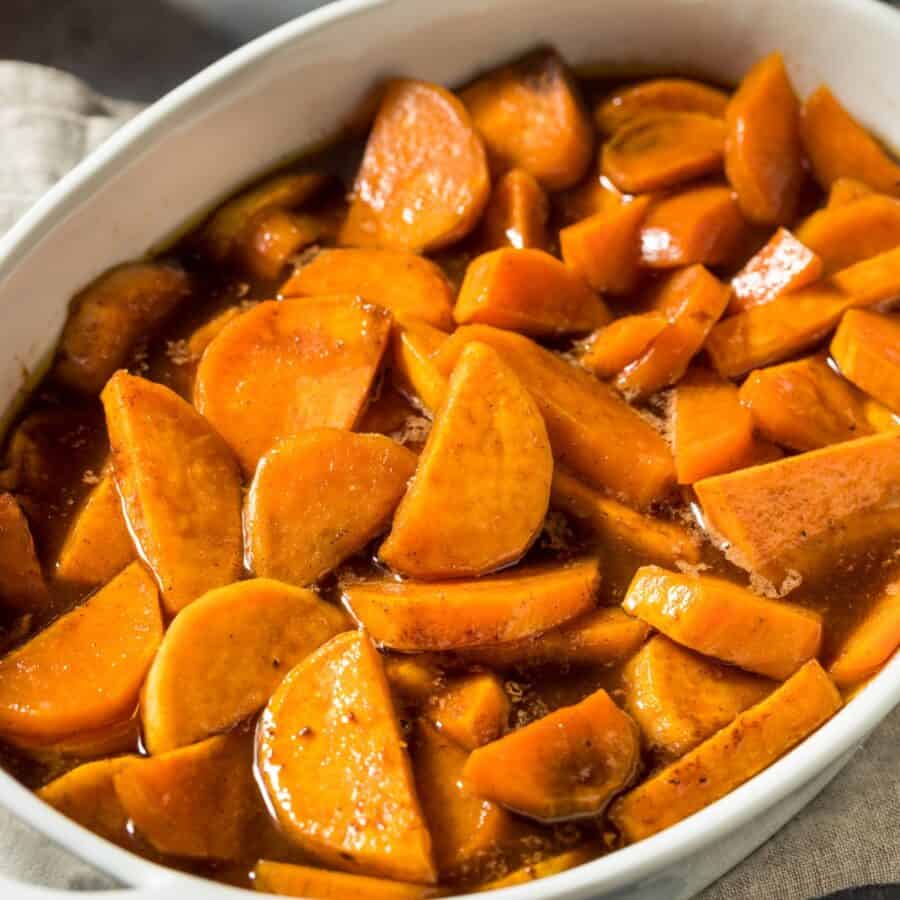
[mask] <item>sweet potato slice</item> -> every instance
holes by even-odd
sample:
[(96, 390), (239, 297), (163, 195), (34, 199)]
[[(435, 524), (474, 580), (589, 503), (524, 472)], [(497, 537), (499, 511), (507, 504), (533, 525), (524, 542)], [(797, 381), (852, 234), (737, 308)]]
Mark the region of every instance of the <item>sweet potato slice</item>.
[(729, 98), (725, 92), (693, 80), (676, 78), (659, 78), (648, 80), (616, 90), (597, 105), (594, 115), (595, 123), (601, 132), (610, 135), (632, 120), (642, 115), (660, 113), (699, 113), (723, 119)]
[(465, 236), (476, 224), (489, 198), (490, 182), (484, 147), (464, 106), (454, 94), (439, 86), (419, 80), (393, 80), (385, 90), (356, 178), (350, 209), (340, 235), (341, 244), (427, 252), (445, 246)]
[[(226, 326), (202, 356), (194, 389), (194, 403), (233, 449), (245, 470), (251, 473), (262, 455), (279, 439), (313, 427), (351, 428), (363, 409), (389, 339), (391, 320), (389, 312), (347, 296), (263, 302)], [(277, 403), (269, 402), (272, 397), (282, 398)]]
[(0, 661), (0, 734), (28, 742), (47, 742), (99, 727), (127, 718), (137, 705), (139, 689), (163, 635), (157, 591), (152, 578), (138, 562), (133, 564), (79, 607), (57, 619), (54, 623)]
[(831, 717), (841, 706), (840, 694), (817, 662), (811, 661), (765, 699), (740, 714), (734, 721), (683, 757), (662, 770), (616, 801), (610, 809), (610, 818), (627, 842), (634, 842), (650, 836), (708, 806), (757, 774), (791, 749)]
[(253, 886), (255, 891), (310, 900), (392, 900), (427, 900), (443, 895), (439, 889), (421, 885), (405, 884), (390, 880), (330, 871), (315, 867), (294, 864), (260, 860), (253, 869)]
[(900, 415), (900, 318), (885, 316), (863, 310), (850, 310), (844, 316), (831, 343), (831, 354), (846, 378), (896, 413)]
[(451, 377), (446, 400), (435, 421), (409, 489), (396, 512), (390, 534), (379, 550), (379, 557), (396, 571), (413, 577), (434, 578), (482, 575), (520, 559), (539, 533), (548, 507), (553, 460), (545, 426), (536, 404), (510, 368), (490, 346), (475, 343), (464, 349)]
[(636, 287), (639, 279), (640, 243), (641, 226), (645, 218), (650, 202), (649, 197), (639, 197), (608, 212), (593, 215), (561, 230), (559, 238), (563, 260), (596, 291), (622, 295), (632, 292)]
[(292, 670), (272, 697), (257, 730), (257, 762), (263, 783), (284, 832), (307, 852), (324, 863), (346, 870), (414, 882), (433, 883), (436, 879), (430, 838), (416, 795), (412, 773), (379, 655), (369, 640), (362, 633), (350, 632), (338, 635)]
[(695, 112), (658, 112), (645, 114), (629, 120), (606, 141), (601, 152), (600, 169), (620, 190), (631, 193), (642, 193), (670, 187), (700, 176), (721, 171), (725, 144), (725, 126), (721, 119)]
[(0, 493), (0, 606), (22, 612), (33, 612), (44, 608), (48, 600), (47, 589), (28, 522), (16, 498), (10, 493)]
[(615, 320), (592, 335), (585, 343), (585, 350), (580, 359), (581, 365), (601, 378), (611, 378), (642, 355), (657, 336), (668, 327), (669, 321), (664, 314), (657, 312), (649, 312), (640, 314), (628, 315)]
[(900, 167), (879, 144), (844, 108), (826, 85), (822, 85), (806, 99), (802, 109), (801, 125), (804, 148), (814, 175), (822, 187), (827, 190), (840, 178), (847, 177), (858, 179), (879, 192), (900, 196)]
[(442, 733), (466, 750), (470, 751), (500, 737), (506, 729), (510, 708), (510, 703), (499, 678), (489, 671), (460, 677), (449, 683), (441, 692), (434, 695), (427, 709), (426, 715)]
[(438, 328), (449, 329), (453, 326), (452, 309), (454, 298), (453, 289), (438, 264), (411, 252), (358, 248), (337, 248), (320, 251), (310, 262), (300, 266), (279, 291), (283, 297), (308, 296), (312, 297), (348, 294), (357, 295), (402, 317), (414, 317)]
[(134, 753), (139, 749), (141, 734), (139, 717), (136, 708), (130, 716), (101, 727), (79, 732), (73, 735), (45, 743), (38, 743), (27, 739), (23, 742), (17, 741), (15, 737), (10, 738), (11, 743), (22, 748), (33, 758), (52, 766), (59, 766), (60, 762), (74, 760), (82, 761), (119, 754)]
[(199, 360), (213, 339), (232, 321), (240, 316), (244, 310), (238, 307), (228, 307), (197, 328), (188, 339), (187, 348), (192, 360)]
[(576, 705), (562, 708), (475, 751), (470, 755), (463, 770), (463, 782), (477, 795), (501, 804), (524, 815), (544, 821), (600, 814), (614, 795), (627, 786), (635, 776), (640, 758), (637, 726), (630, 717), (619, 709), (604, 690), (598, 690)]
[(488, 73), (462, 91), (461, 97), (486, 145), (492, 165), (499, 170), (521, 168), (531, 173), (547, 190), (556, 191), (569, 187), (579, 181), (589, 167), (593, 146), (593, 131), (589, 117), (581, 105), (574, 82), (561, 58), (554, 51), (537, 51), (517, 62)]
[(398, 698), (401, 704), (416, 706), (429, 700), (443, 688), (444, 677), (440, 668), (427, 656), (420, 654), (415, 656), (407, 655), (387, 655), (382, 657), (385, 673), (395, 698)]
[(448, 335), (424, 322), (404, 317), (393, 330), (392, 347), (392, 359), (393, 375), (399, 380), (401, 388), (409, 393), (429, 412), (434, 414), (442, 403), (447, 387), (447, 378), (437, 367), (432, 358), (442, 347)]
[(208, 590), (237, 580), (242, 572), (241, 489), (239, 470), (228, 448), (210, 426), (188, 403), (164, 386), (120, 371), (109, 381), (102, 395), (111, 447), (113, 471), (130, 531), (142, 557), (150, 566), (160, 586), (164, 607), (172, 615)]
[(627, 612), (640, 618), (673, 640), (691, 649), (755, 673), (778, 679), (786, 679), (820, 651), (822, 639), (822, 617), (816, 613), (796, 605), (763, 597), (722, 578), (675, 573), (655, 566), (644, 566), (636, 572), (623, 604)]
[(477, 579), (429, 583), (387, 580), (347, 584), (343, 592), (344, 603), (377, 642), (393, 649), (405, 651), (448, 650), (513, 641), (542, 633), (594, 607), (599, 578), (598, 561), (588, 558), (573, 563), (518, 568), (511, 574), (495, 575)]
[(500, 249), (479, 256), (468, 265), (454, 311), (454, 318), (459, 324), (478, 323), (508, 329), (537, 337), (590, 331), (607, 323), (611, 317), (607, 308), (580, 275), (544, 251), (531, 249)]
[(900, 531), (900, 513), (897, 508), (897, 486), (900, 481), (900, 433), (894, 431), (838, 444), (761, 466), (703, 480), (694, 485), (707, 523), (713, 531), (730, 545), (733, 562), (772, 579), (781, 579), (792, 569), (804, 575), (815, 573), (825, 563), (833, 564), (835, 557), (878, 536), (881, 540)]
[(549, 213), (549, 204), (547, 196), (535, 178), (526, 170), (518, 168), (509, 171), (499, 178), (493, 189), (483, 217), (481, 229), (481, 242), (488, 249), (510, 248), (519, 249), (532, 248), (546, 250), (549, 243), (547, 228)]
[(871, 194), (876, 193), (870, 186), (859, 180), (847, 177), (839, 177), (832, 184), (829, 190), (826, 208), (832, 208), (846, 205)]
[(788, 224), (793, 218), (805, 176), (800, 133), (800, 115), (799, 104), (788, 77), (781, 54), (772, 53), (755, 64), (744, 78), (726, 108), (727, 137), (725, 155), (725, 172), (738, 197), (738, 201), (745, 217), (754, 223), (772, 225)]
[(486, 326), (464, 326), (456, 331), (434, 358), (440, 371), (450, 372), (465, 345), (474, 340), (491, 345), (516, 373), (535, 399), (547, 425), (547, 431), (556, 460), (569, 466), (593, 486), (610, 491), (639, 506), (645, 506), (666, 494), (674, 479), (674, 469), (670, 451), (664, 439), (649, 423), (617, 396), (613, 390), (579, 368), (568, 363), (523, 336)]
[(478, 891), (489, 891), (523, 884), (563, 872), (589, 861), (602, 853), (601, 848), (590, 845), (581, 846), (519, 868), (500, 878), (481, 885)]
[(189, 279), (181, 269), (166, 264), (137, 262), (117, 267), (104, 274), (78, 294), (72, 301), (71, 310), (61, 337), (54, 372), (55, 377), (68, 387), (86, 394), (97, 394), (112, 374), (125, 363), (136, 342), (154, 331), (188, 294), (190, 289)]
[(747, 708), (759, 702), (777, 686), (774, 682), (713, 661), (680, 646), (663, 635), (656, 635), (630, 660), (625, 669), (626, 708), (638, 724), (648, 746), (669, 759), (680, 757), (730, 723)]
[(416, 469), (416, 455), (385, 436), (322, 428), (309, 430), (278, 442), (260, 461), (247, 497), (244, 517), (246, 536), (246, 563), (255, 574), (299, 585), (313, 584), (386, 529)]
[(264, 212), (250, 222), (246, 230), (238, 236), (233, 252), (242, 270), (253, 278), (274, 281), (279, 277), (292, 256), (302, 249), (312, 244), (322, 236), (324, 224), (315, 217), (308, 215), (297, 215), (281, 209), (272, 209)]
[(853, 299), (854, 304), (858, 306), (872, 306), (900, 298), (900, 244), (893, 249), (861, 261), (838, 271), (832, 277), (832, 283)]
[(153, 754), (163, 753), (229, 729), (264, 706), (286, 672), (336, 634), (351, 627), (346, 615), (311, 592), (267, 579), (251, 579), (208, 592), (183, 611), (169, 627), (148, 674), (142, 697), (141, 709), (145, 747)]

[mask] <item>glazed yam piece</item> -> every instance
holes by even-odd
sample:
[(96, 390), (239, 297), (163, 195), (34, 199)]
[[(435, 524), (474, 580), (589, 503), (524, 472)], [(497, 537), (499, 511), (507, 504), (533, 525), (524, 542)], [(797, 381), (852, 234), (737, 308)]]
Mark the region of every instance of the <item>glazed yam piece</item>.
[(484, 147), (462, 102), (450, 91), (425, 81), (401, 80), (391, 81), (383, 95), (356, 179), (350, 209), (340, 233), (341, 244), (425, 252), (447, 246), (469, 233), (476, 225), (489, 197), (490, 181)]
[(497, 644), (529, 637), (542, 633), (594, 607), (600, 575), (597, 560), (588, 558), (567, 564), (521, 567), (510, 573), (476, 579), (426, 583), (388, 580), (346, 584), (343, 590), (344, 604), (380, 645), (402, 651), (448, 650)]
[(382, 655), (382, 660), (387, 678), (393, 695), (400, 705), (418, 706), (430, 700), (432, 696), (442, 690), (445, 683), (444, 673), (433, 660), (421, 654), (413, 655)]
[(483, 217), (481, 228), (481, 241), (488, 250), (509, 247), (516, 249), (532, 248), (546, 250), (549, 243), (548, 228), (549, 202), (546, 194), (535, 178), (526, 170), (518, 168), (507, 172), (496, 181)]
[(740, 714), (735, 720), (680, 759), (651, 777), (615, 802), (610, 810), (610, 819), (627, 841), (634, 842), (650, 836), (708, 806), (751, 778), (786, 753), (836, 713), (842, 705), (839, 692), (817, 662), (813, 659), (765, 699)]
[(636, 774), (640, 756), (637, 727), (631, 718), (619, 709), (604, 690), (598, 690), (576, 705), (562, 708), (474, 751), (468, 758), (462, 773), (464, 784), (476, 794), (526, 816), (544, 821), (601, 814), (613, 796), (627, 786)]
[(846, 177), (840, 177), (834, 181), (828, 192), (828, 198), (825, 208), (828, 209), (845, 205), (872, 194), (876, 192), (868, 185), (857, 179)]
[(349, 296), (262, 302), (226, 326), (208, 347), (199, 366), (194, 391), (194, 404), (231, 447), (246, 472), (253, 473), (258, 461), (280, 438), (289, 437), (305, 429), (320, 427), (351, 429), (364, 409), (390, 335), (391, 317), (387, 311)]
[(647, 80), (617, 90), (600, 102), (595, 109), (594, 118), (597, 126), (604, 134), (612, 134), (628, 122), (640, 116), (648, 114), (677, 112), (699, 113), (718, 118), (723, 118), (729, 97), (725, 92), (694, 80), (677, 78), (660, 78)]
[(247, 497), (244, 516), (246, 539), (246, 563), (258, 575), (298, 585), (311, 585), (388, 528), (390, 521), (416, 469), (416, 455), (387, 437), (322, 428), (308, 430), (280, 441), (260, 460)]
[(48, 599), (47, 589), (29, 525), (21, 506), (12, 494), (0, 492), (0, 607), (25, 613), (38, 611), (44, 608)]
[(410, 764), (379, 655), (367, 637), (358, 632), (349, 632), (332, 639), (290, 672), (268, 703), (257, 730), (257, 761), (262, 782), (285, 834), (305, 851), (325, 864), (358, 873), (427, 884), (435, 882), (437, 874), (432, 855), (431, 839), (417, 798)]
[(158, 582), (166, 611), (173, 615), (208, 590), (239, 579), (242, 569), (241, 503), (240, 473), (232, 454), (205, 419), (175, 393), (164, 386), (120, 371), (107, 383), (102, 396), (110, 442), (114, 475), (129, 528), (142, 558), (146, 560)]
[(398, 381), (401, 388), (426, 410), (433, 415), (442, 404), (447, 386), (447, 378), (437, 367), (433, 359), (448, 338), (448, 334), (425, 323), (411, 318), (403, 318), (393, 328), (391, 361), (393, 377)]
[(464, 749), (469, 751), (498, 738), (505, 731), (510, 710), (510, 703), (499, 678), (491, 672), (477, 672), (454, 679), (442, 690), (433, 696), (427, 710), (427, 715), (440, 732)]
[(871, 306), (900, 299), (900, 245), (893, 249), (861, 261), (834, 273), (831, 281), (853, 300), (855, 306)]
[(253, 887), (256, 891), (309, 900), (345, 900), (351, 896), (355, 900), (425, 900), (442, 896), (439, 889), (421, 885), (405, 884), (390, 880), (330, 871), (309, 866), (263, 860), (259, 860), (253, 870)]
[(900, 415), (900, 318), (885, 316), (862, 310), (851, 310), (845, 314), (831, 343), (831, 353), (844, 376), (860, 388), (896, 413)]
[(136, 707), (134, 712), (128, 717), (103, 726), (46, 743), (30, 743), (27, 739), (21, 742), (12, 737), (9, 742), (27, 751), (30, 756), (47, 764), (57, 765), (62, 761), (67, 763), (73, 760), (82, 761), (118, 754), (134, 753), (139, 747), (142, 733)]
[(141, 712), (145, 747), (155, 756), (230, 729), (264, 706), (286, 672), (332, 637), (351, 626), (345, 614), (310, 591), (266, 579), (250, 579), (208, 592), (177, 616), (168, 629), (147, 676), (142, 695)]
[(238, 240), (233, 252), (241, 269), (253, 278), (269, 281), (274, 281), (279, 277), (292, 256), (324, 236), (325, 223), (310, 215), (298, 215), (279, 209), (272, 209), (257, 216)]
[(451, 376), (447, 397), (437, 416), (411, 484), (396, 513), (389, 536), (379, 550), (379, 557), (396, 571), (408, 576), (427, 579), (482, 575), (519, 560), (539, 533), (548, 507), (553, 460), (546, 430), (537, 405), (512, 371), (491, 347), (481, 344), (466, 346)]
[(659, 312), (649, 312), (640, 314), (628, 315), (616, 319), (593, 334), (585, 342), (585, 349), (579, 360), (582, 366), (601, 378), (611, 378), (637, 359), (646, 351), (653, 339), (666, 329), (669, 323), (667, 316)]

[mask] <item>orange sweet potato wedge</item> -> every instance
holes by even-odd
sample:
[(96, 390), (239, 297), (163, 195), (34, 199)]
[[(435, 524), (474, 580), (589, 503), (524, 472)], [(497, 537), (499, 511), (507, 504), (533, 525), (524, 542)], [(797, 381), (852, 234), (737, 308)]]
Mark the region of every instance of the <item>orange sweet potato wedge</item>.
[(447, 378), (437, 367), (432, 358), (440, 349), (448, 337), (447, 333), (437, 329), (425, 322), (409, 318), (403, 318), (393, 328), (391, 361), (393, 377), (402, 390), (427, 411), (433, 415), (442, 404), (447, 387)]
[(439, 370), (450, 372), (465, 345), (474, 340), (491, 345), (516, 373), (534, 398), (544, 418), (556, 461), (567, 465), (593, 486), (609, 491), (642, 508), (665, 495), (674, 481), (674, 468), (669, 448), (662, 436), (636, 411), (627, 405), (613, 390), (582, 370), (520, 335), (486, 326), (463, 326), (452, 335), (434, 358)]
[(308, 430), (280, 441), (260, 460), (247, 497), (244, 514), (247, 566), (258, 575), (298, 585), (313, 584), (386, 530), (416, 468), (417, 456), (388, 437), (322, 428)]
[(586, 558), (559, 565), (543, 565), (519, 568), (510, 573), (476, 579), (426, 583), (410, 581), (383, 580), (347, 584), (343, 590), (344, 604), (380, 645), (401, 651), (452, 650), (514, 641), (540, 634), (594, 607), (600, 577), (597, 559)]
[(510, 703), (499, 678), (491, 672), (478, 672), (454, 679), (442, 690), (433, 696), (425, 713), (439, 731), (464, 749), (469, 751), (499, 738), (506, 729), (510, 708)]
[(141, 711), (145, 747), (155, 756), (229, 729), (264, 706), (286, 672), (332, 637), (350, 627), (348, 616), (310, 591), (267, 579), (250, 579), (208, 592), (179, 614), (168, 629), (150, 669), (142, 694)]
[(650, 344), (670, 324), (667, 316), (659, 312), (649, 312), (621, 317), (600, 329), (589, 337), (585, 342), (585, 349), (579, 360), (582, 366), (601, 378), (610, 378), (635, 361), (646, 351)]
[(10, 493), (0, 493), (0, 606), (25, 613), (37, 611), (44, 608), (48, 600), (47, 589), (28, 522), (16, 498)]
[[(261, 457), (280, 439), (312, 427), (352, 428), (365, 406), (390, 335), (391, 319), (389, 312), (348, 296), (263, 302), (227, 325), (208, 347), (198, 369), (194, 392), (194, 404), (229, 444), (246, 471), (252, 473)], [(289, 402), (269, 403), (271, 397), (285, 398)]]
[(822, 620), (820, 615), (796, 605), (763, 597), (722, 578), (675, 573), (655, 566), (644, 566), (636, 572), (623, 604), (627, 612), (640, 618), (676, 642), (703, 654), (770, 678), (785, 679), (819, 653), (822, 640)]
[(355, 900), (427, 900), (443, 895), (439, 889), (422, 885), (406, 884), (395, 881), (326, 870), (316, 867), (264, 860), (260, 860), (253, 869), (253, 890), (269, 894), (313, 900), (344, 900), (351, 897)]
[(788, 77), (781, 54), (773, 53), (758, 62), (745, 76), (729, 103), (725, 114), (727, 129), (725, 157), (725, 170), (729, 181), (736, 191), (741, 209), (749, 221), (764, 225), (787, 225), (793, 218), (804, 179), (803, 154), (800, 133), (800, 115), (799, 104)]
[(475, 751), (470, 755), (463, 770), (463, 782), (476, 794), (529, 817), (544, 821), (602, 813), (613, 796), (627, 786), (635, 776), (640, 758), (638, 730), (633, 720), (616, 706), (604, 690), (598, 690), (576, 705), (562, 708)]
[(487, 250), (509, 247), (516, 249), (534, 248), (544, 250), (548, 249), (549, 239), (547, 227), (549, 215), (549, 202), (546, 194), (536, 179), (524, 169), (516, 168), (509, 171), (497, 180), (484, 213), (481, 228), (481, 242)]
[(0, 733), (26, 742), (46, 743), (126, 719), (137, 705), (139, 689), (160, 642), (163, 629), (156, 587), (151, 577), (139, 563), (134, 563), (79, 607), (61, 617), (22, 646), (0, 660)]
[(554, 461), (544, 423), (537, 405), (512, 370), (490, 346), (475, 343), (464, 348), (451, 377), (445, 402), (438, 414), (408, 491), (396, 511), (390, 533), (379, 549), (379, 557), (394, 570), (408, 576), (428, 579), (482, 575), (517, 561), (527, 551), (541, 529), (548, 505)]
[(237, 464), (223, 441), (190, 405), (165, 386), (120, 371), (109, 381), (102, 395), (110, 441), (114, 475), (130, 531), (142, 557), (150, 566), (160, 586), (164, 607), (172, 615), (208, 590), (237, 580), (242, 572), (241, 485)]
[(66, 386), (86, 394), (97, 394), (117, 369), (124, 365), (138, 340), (153, 332), (190, 292), (189, 277), (180, 269), (166, 264), (137, 262), (117, 267), (99, 277), (74, 297), (59, 345), (53, 376)]
[(322, 237), (325, 225), (312, 215), (297, 215), (278, 208), (265, 211), (251, 221), (246, 230), (239, 235), (233, 251), (241, 269), (253, 278), (271, 281), (278, 279), (292, 256)]
[(267, 705), (257, 731), (257, 760), (262, 782), (284, 832), (304, 850), (324, 864), (359, 873), (428, 884), (437, 881), (431, 840), (416, 794), (412, 771), (379, 655), (368, 638), (358, 632), (348, 632), (334, 638), (290, 671)]
[(532, 249), (500, 249), (479, 256), (469, 264), (454, 309), (454, 317), (458, 324), (478, 323), (516, 331), (536, 337), (588, 332), (607, 323), (611, 317), (605, 305), (578, 273), (544, 251)]
[(877, 305), (900, 298), (900, 246), (861, 261), (838, 271), (832, 277), (832, 283), (853, 299), (854, 305), (861, 306)]
[(593, 131), (589, 116), (583, 108), (572, 78), (560, 57), (551, 50), (534, 52), (515, 63), (487, 73), (462, 91), (461, 97), (485, 143), (492, 165), (500, 171), (518, 167), (530, 173), (548, 190), (555, 191), (569, 187), (579, 181), (589, 167), (593, 148)]
[(659, 78), (644, 81), (615, 91), (596, 106), (594, 114), (595, 124), (602, 133), (612, 134), (631, 120), (646, 114), (679, 112), (698, 113), (723, 119), (729, 98), (725, 92), (694, 80), (677, 78)]
[(19, 741), (14, 737), (9, 739), (12, 744), (23, 749), (33, 758), (50, 765), (57, 766), (63, 761), (67, 762), (73, 760), (83, 761), (120, 754), (133, 753), (139, 750), (141, 735), (140, 723), (137, 708), (127, 717), (98, 728), (86, 730), (64, 738), (44, 743), (38, 743), (31, 740)]
[(839, 178), (851, 177), (863, 182), (879, 192), (900, 196), (900, 167), (879, 144), (844, 108), (826, 85), (822, 85), (806, 99), (802, 109), (802, 134), (805, 153), (817, 180), (824, 189), (830, 189)]
[(400, 79), (391, 82), (383, 95), (355, 182), (349, 213), (340, 232), (341, 244), (425, 252), (451, 244), (469, 233), (477, 223), (489, 197), (490, 181), (484, 146), (464, 105), (453, 93), (437, 85), (422, 81)]
[(679, 760), (666, 767), (615, 802), (610, 810), (610, 819), (628, 843), (644, 839), (684, 819), (719, 799), (760, 772), (799, 743), (832, 716), (842, 706), (839, 692), (817, 662), (811, 661), (765, 699), (741, 713), (735, 720)]
[(832, 208), (846, 205), (871, 194), (876, 193), (869, 185), (855, 178), (839, 177), (832, 184), (829, 190), (826, 208)]
[(242, 310), (238, 307), (231, 306), (217, 314), (194, 330), (188, 339), (187, 348), (192, 360), (199, 361), (206, 349), (212, 341), (224, 328), (228, 324), (242, 314)]
[(280, 292), (283, 297), (306, 296), (312, 297), (351, 294), (389, 310), (397, 316), (415, 318), (447, 331), (453, 326), (452, 310), (454, 295), (451, 285), (437, 264), (419, 255), (408, 252), (360, 248), (336, 248), (321, 251), (309, 262), (300, 266), (282, 287)]
[(879, 401), (895, 413), (900, 414), (900, 318), (881, 315), (865, 310), (850, 310), (844, 315), (831, 343), (831, 354), (844, 376), (872, 397)]
[(721, 172), (723, 160), (726, 130), (721, 119), (697, 112), (656, 112), (643, 114), (625, 122), (603, 145), (600, 161), (601, 170), (619, 190), (630, 193), (642, 193), (671, 187), (700, 176)]
[(759, 702), (777, 686), (773, 681), (719, 663), (688, 650), (661, 634), (653, 637), (628, 663), (625, 670), (626, 708), (640, 728), (646, 744), (664, 758), (672, 759), (680, 757), (733, 721), (741, 712)]
[(431, 658), (422, 654), (414, 655), (398, 654), (382, 656), (386, 676), (390, 685), (392, 693), (399, 704), (416, 707), (423, 704), (444, 688), (444, 674)]

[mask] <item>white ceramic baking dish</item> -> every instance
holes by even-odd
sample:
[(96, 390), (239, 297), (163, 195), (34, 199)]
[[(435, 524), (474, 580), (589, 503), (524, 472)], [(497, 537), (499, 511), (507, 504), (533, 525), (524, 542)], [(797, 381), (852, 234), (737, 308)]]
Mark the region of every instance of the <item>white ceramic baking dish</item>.
[[(572, 63), (641, 64), (672, 71), (686, 70), (734, 81), (763, 53), (781, 48), (801, 92), (826, 79), (856, 114), (896, 147), (900, 142), (900, 14), (871, 0), (708, 0), (454, 0), (345, 0), (275, 30), (203, 72), (132, 121), (52, 190), (0, 243), (0, 410), (12, 408), (26, 372), (35, 372), (51, 351), (63, 322), (67, 301), (80, 286), (114, 263), (139, 256), (254, 175), (330, 135), (378, 77), (406, 73), (451, 85), (539, 43), (553, 43)], [(713, 806), (655, 837), (561, 875), (495, 893), (498, 900), (605, 898), (676, 900), (692, 896), (759, 846), (817, 794), (900, 699), (900, 655), (837, 716), (792, 753)], [(130, 887), (121, 892), (78, 896), (143, 900), (190, 897), (194, 900), (243, 896), (234, 890), (158, 867), (108, 843), (53, 811), (9, 776), (0, 771), (0, 801), (23, 820)], [(51, 900), (69, 896), (0, 879), (0, 897)]]

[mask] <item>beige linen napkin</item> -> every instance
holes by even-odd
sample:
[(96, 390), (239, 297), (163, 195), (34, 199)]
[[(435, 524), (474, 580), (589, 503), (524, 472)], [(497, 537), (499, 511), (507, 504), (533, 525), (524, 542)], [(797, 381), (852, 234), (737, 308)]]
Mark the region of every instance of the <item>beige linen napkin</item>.
[[(807, 900), (848, 886), (900, 881), (900, 713), (898, 709), (879, 729), (832, 784), (807, 809), (760, 850), (702, 895), (703, 900)], [(0, 61), (0, 234), (11, 225), (40, 194), (137, 110), (135, 105), (98, 96), (78, 80), (61, 72), (37, 66)], [(29, 829), (0, 807), (0, 871), (29, 883), (76, 889), (111, 887), (114, 882)]]

